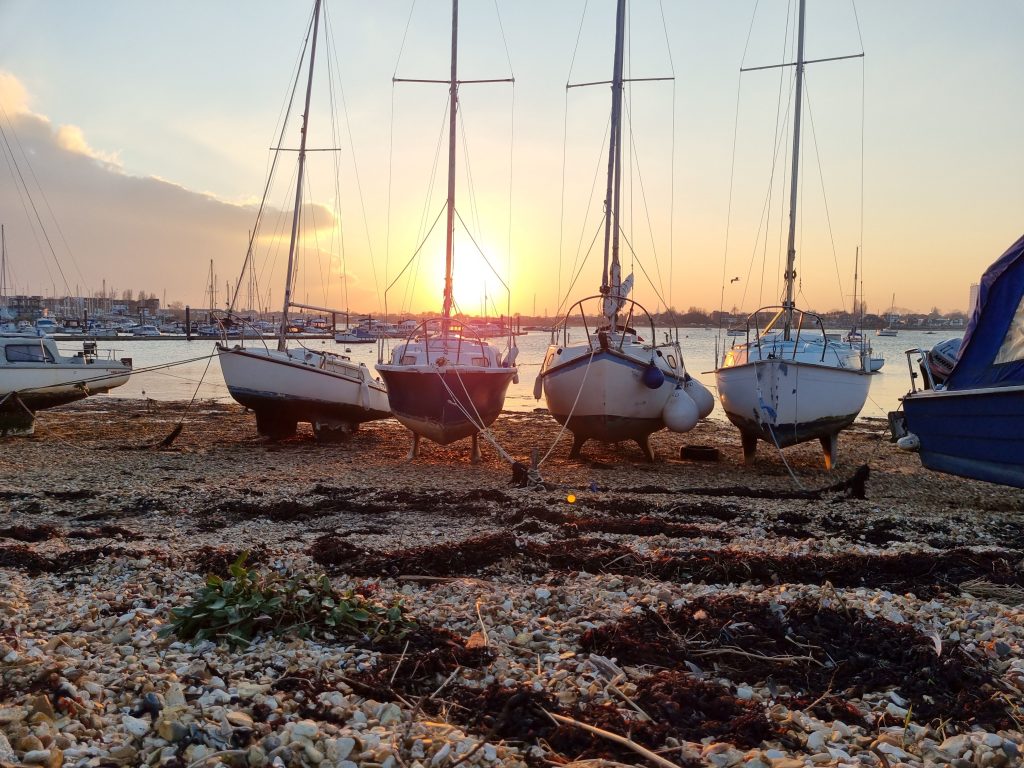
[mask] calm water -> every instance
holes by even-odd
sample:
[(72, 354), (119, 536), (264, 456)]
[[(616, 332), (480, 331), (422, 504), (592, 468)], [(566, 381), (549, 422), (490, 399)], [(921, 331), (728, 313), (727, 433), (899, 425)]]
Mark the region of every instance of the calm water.
[[(148, 397), (158, 400), (189, 400), (198, 387), (199, 398), (231, 401), (217, 360), (196, 359), (210, 355), (215, 348), (212, 340), (148, 340), (126, 338), (100, 344), (101, 349), (116, 349), (118, 357), (131, 356), (136, 369), (185, 360), (194, 361), (161, 370), (133, 374), (129, 383), (113, 391), (112, 396), (131, 398)], [(898, 406), (898, 399), (909, 390), (909, 377), (904, 350), (916, 347), (929, 348), (939, 341), (955, 334), (902, 331), (898, 337), (870, 337), (874, 353), (885, 358), (885, 366), (873, 379), (868, 401), (861, 416), (882, 417)], [(510, 386), (505, 406), (507, 410), (528, 411), (545, 403), (533, 399), (533, 385), (550, 338), (548, 333), (533, 332), (516, 339), (519, 346), (520, 383)], [(709, 329), (683, 329), (680, 334), (687, 370), (713, 391), (716, 331)], [(356, 362), (364, 362), (372, 369), (377, 360), (377, 345), (353, 345), (347, 354)], [(345, 346), (332, 341), (304, 340), (303, 344), (309, 348), (345, 353)], [(80, 342), (59, 342), (62, 350), (81, 350)], [(712, 417), (724, 419), (724, 415), (717, 405)], [(247, 345), (260, 343), (247, 341)]]

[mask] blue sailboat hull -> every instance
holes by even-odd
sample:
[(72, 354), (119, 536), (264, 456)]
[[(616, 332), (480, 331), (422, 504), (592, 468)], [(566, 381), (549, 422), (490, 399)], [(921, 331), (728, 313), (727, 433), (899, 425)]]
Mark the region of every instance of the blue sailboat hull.
[(908, 394), (903, 401), (908, 430), (919, 438), (921, 462), (930, 469), (1024, 489), (1024, 385), (948, 391), (926, 391)]

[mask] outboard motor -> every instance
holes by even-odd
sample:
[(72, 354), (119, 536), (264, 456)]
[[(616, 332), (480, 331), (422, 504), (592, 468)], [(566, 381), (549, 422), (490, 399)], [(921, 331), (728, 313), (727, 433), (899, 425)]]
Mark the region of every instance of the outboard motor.
[(958, 338), (950, 338), (937, 343), (926, 353), (927, 365), (931, 372), (930, 379), (925, 370), (924, 360), (921, 364), (922, 378), (925, 388), (930, 388), (933, 380), (936, 386), (944, 384), (951, 373), (957, 361), (962, 339)]

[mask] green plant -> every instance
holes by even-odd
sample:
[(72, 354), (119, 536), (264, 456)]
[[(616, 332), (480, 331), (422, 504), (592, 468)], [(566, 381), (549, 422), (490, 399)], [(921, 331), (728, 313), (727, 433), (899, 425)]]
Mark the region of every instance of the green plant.
[(401, 638), (416, 628), (416, 623), (406, 616), (399, 602), (387, 606), (374, 602), (351, 590), (341, 591), (335, 589), (326, 575), (280, 573), (264, 568), (247, 568), (245, 564), (248, 554), (247, 550), (229, 567), (230, 575), (226, 578), (210, 574), (202, 590), (193, 597), (191, 604), (171, 609), (171, 623), (160, 630), (163, 636), (174, 634), (183, 639), (227, 641), (230, 645), (247, 645), (260, 633), (309, 637), (316, 635), (365, 639), (371, 641), (387, 638)]

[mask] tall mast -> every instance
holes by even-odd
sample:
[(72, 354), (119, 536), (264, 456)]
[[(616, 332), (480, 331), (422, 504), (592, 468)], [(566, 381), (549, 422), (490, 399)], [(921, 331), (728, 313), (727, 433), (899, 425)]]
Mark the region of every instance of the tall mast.
[(451, 45), (451, 68), (449, 86), (449, 130), (446, 250), (445, 277), (443, 305), (443, 313), (444, 321), (442, 331), (447, 334), (453, 301), (452, 286), (454, 220), (455, 210), (456, 162), (456, 130), (458, 87), (457, 66), (458, 24), (458, 0), (453, 0), (452, 6)]
[(790, 196), (789, 224), (787, 250), (787, 263), (785, 275), (786, 289), (784, 339), (789, 340), (793, 320), (795, 269), (795, 242), (798, 190), (798, 181), (803, 77), (804, 73), (804, 38), (805, 0), (800, 0), (799, 7), (794, 116), (794, 126)]
[(601, 293), (606, 296), (610, 289), (610, 267), (613, 272), (618, 267), (619, 237), (619, 216), (621, 181), (621, 108), (623, 84), (623, 62), (625, 15), (625, 0), (618, 0), (616, 16), (616, 32), (612, 84), (612, 102), (607, 185), (605, 202), (606, 214), (605, 221), (604, 264), (602, 278)]
[(312, 39), (306, 94), (302, 119), (300, 145), (298, 157), (297, 179), (295, 200), (289, 250), (281, 323), (278, 341), (278, 350), (284, 352), (287, 347), (288, 310), (291, 304), (294, 262), (301, 208), (308, 120), (310, 105), (316, 47), (321, 4), (321, 0), (315, 0)]

